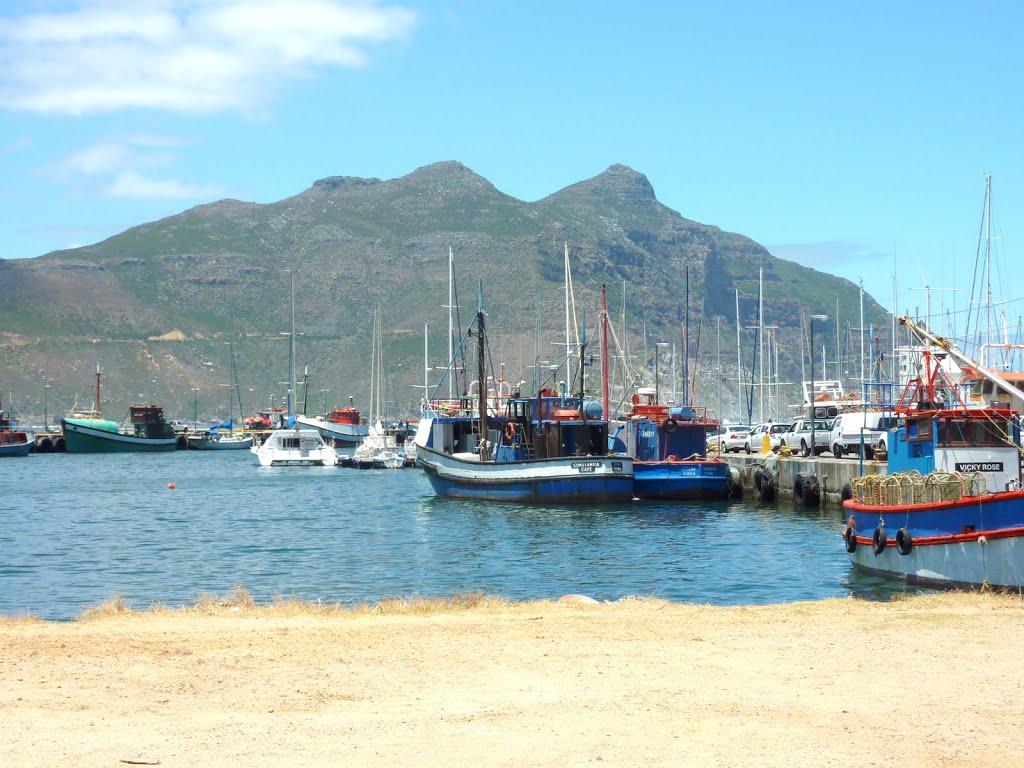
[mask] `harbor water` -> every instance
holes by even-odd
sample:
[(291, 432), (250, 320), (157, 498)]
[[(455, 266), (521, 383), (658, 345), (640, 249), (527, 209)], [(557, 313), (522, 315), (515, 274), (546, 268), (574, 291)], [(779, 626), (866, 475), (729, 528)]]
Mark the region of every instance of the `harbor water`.
[(180, 451), (154, 454), (37, 455), (0, 462), (0, 480), (6, 490), (5, 519), (0, 531), (0, 615), (33, 614), (45, 619), (70, 619), (116, 595), (135, 609), (193, 604), (201, 594), (224, 595), (241, 584), (261, 603), (284, 597), (354, 604), (389, 598), (483, 592), (515, 600), (552, 599), (574, 592), (609, 601), (632, 595), (714, 605), (763, 604), (853, 595), (885, 600), (904, 586), (854, 571), (842, 546), (842, 512), (745, 501), (690, 503), (639, 502), (607, 507), (543, 507), (437, 499), (420, 469), (373, 470), (309, 467), (259, 468), (249, 451), (221, 452)]

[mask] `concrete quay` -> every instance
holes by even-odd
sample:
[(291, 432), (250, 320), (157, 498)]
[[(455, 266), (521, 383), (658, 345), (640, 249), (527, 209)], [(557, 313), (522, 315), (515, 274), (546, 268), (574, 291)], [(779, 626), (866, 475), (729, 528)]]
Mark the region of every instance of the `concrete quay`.
[[(771, 454), (764, 456), (755, 454), (747, 455), (726, 454), (720, 458), (740, 471), (745, 498), (758, 497), (761, 493), (757, 483), (757, 468), (763, 467), (772, 473), (775, 497), (805, 505), (841, 507), (843, 486), (860, 476), (887, 473), (887, 461), (862, 461), (856, 457), (837, 459), (829, 455), (812, 458), (788, 457)], [(816, 493), (798, 493), (798, 477), (806, 490), (816, 481)]]

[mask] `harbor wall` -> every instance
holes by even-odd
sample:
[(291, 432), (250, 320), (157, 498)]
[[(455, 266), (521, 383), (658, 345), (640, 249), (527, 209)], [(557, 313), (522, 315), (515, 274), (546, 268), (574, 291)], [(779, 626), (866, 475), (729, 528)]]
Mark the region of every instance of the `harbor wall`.
[[(793, 502), (797, 476), (814, 476), (818, 480), (819, 505), (840, 507), (842, 487), (860, 475), (887, 474), (887, 461), (862, 461), (858, 458), (835, 459), (831, 457), (825, 458), (776, 457), (768, 466), (776, 471), (776, 497)], [(766, 466), (766, 457), (758, 455), (726, 455), (721, 458), (740, 471), (745, 498), (756, 497), (758, 493), (755, 478), (757, 468)]]

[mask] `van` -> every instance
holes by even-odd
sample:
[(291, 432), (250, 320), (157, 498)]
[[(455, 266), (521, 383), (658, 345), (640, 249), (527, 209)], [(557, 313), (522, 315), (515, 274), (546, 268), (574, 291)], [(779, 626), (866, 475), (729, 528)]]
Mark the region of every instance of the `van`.
[(875, 411), (857, 411), (838, 415), (833, 423), (829, 439), (832, 451), (836, 458), (841, 458), (844, 453), (859, 454), (863, 440), (864, 458), (871, 459), (875, 453), (885, 454), (887, 449), (887, 431), (897, 426), (898, 418), (891, 413)]

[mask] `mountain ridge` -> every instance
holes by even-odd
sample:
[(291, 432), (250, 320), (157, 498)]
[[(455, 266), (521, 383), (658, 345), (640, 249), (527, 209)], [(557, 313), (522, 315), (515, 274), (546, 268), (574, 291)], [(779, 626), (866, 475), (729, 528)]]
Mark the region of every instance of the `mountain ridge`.
[[(129, 228), (101, 242), (25, 260), (0, 261), (0, 288), (11, 301), (0, 309), (5, 357), (0, 373), (17, 390), (38, 391), (44, 381), (66, 394), (88, 386), (89, 356), (106, 360), (112, 395), (127, 401), (142, 394), (142, 381), (180, 412), (183, 392), (197, 390), (207, 401), (217, 392), (218, 344), (230, 340), (245, 348), (239, 376), (250, 378), (257, 402), (276, 396), (282, 374), (280, 340), (289, 327), (288, 285), (294, 274), (300, 350), (326, 388), (355, 395), (368, 389), (369, 319), (376, 303), (386, 308), (396, 409), (414, 410), (423, 373), (423, 326), (447, 330), (447, 249), (455, 252), (460, 289), (473, 292), (482, 279), (492, 320), (520, 377), (533, 362), (533, 330), (540, 316), (547, 360), (558, 351), (546, 340), (564, 335), (562, 269), (564, 248), (568, 245), (579, 307), (587, 307), (589, 325), (596, 316), (601, 284), (607, 285), (617, 317), (624, 303), (632, 349), (642, 348), (644, 335), (681, 342), (687, 279), (690, 287), (691, 344), (714, 323), (732, 329), (721, 349), (726, 363), (715, 388), (736, 377), (735, 317), (738, 290), (742, 325), (751, 325), (760, 269), (764, 269), (767, 314), (781, 347), (780, 364), (790, 381), (798, 367), (801, 305), (833, 307), (838, 295), (845, 317), (855, 317), (851, 282), (775, 258), (750, 238), (691, 220), (660, 203), (647, 176), (621, 163), (530, 203), (507, 195), (459, 161), (441, 161), (392, 180), (326, 175), (295, 195), (268, 204), (221, 199)], [(884, 328), (885, 310), (869, 300), (868, 316)], [(448, 349), (437, 329), (433, 349)], [(706, 379), (698, 394), (714, 390)]]

